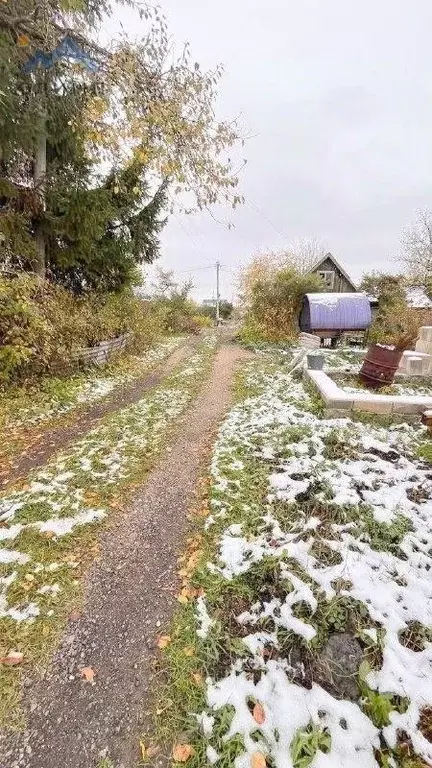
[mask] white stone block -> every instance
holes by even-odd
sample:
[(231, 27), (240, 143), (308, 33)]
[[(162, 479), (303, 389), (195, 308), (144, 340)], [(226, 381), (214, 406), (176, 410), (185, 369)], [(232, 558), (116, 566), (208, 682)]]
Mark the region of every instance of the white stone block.
[(382, 414), (390, 414), (392, 411), (392, 397), (383, 395), (366, 394), (364, 395), (353, 395), (353, 410), (358, 411), (364, 411)]
[(406, 374), (409, 376), (422, 376), (427, 374), (429, 366), (429, 362), (428, 358), (424, 355), (420, 356), (411, 355), (407, 357), (406, 370)]
[(421, 396), (392, 396), (393, 406), (393, 413), (400, 414), (420, 414), (427, 408), (431, 407), (432, 403), (432, 398)]
[(432, 326), (422, 326), (419, 331), (419, 340), (423, 342), (432, 343)]

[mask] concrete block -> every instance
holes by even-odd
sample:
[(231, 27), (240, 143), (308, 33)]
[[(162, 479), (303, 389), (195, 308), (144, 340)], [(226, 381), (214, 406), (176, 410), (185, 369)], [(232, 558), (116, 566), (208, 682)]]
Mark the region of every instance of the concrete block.
[(331, 398), (326, 401), (326, 407), (338, 410), (344, 410), (351, 411), (353, 407), (353, 403), (352, 396), (348, 395), (345, 397), (335, 398)]
[(406, 372), (408, 376), (421, 376), (426, 374), (429, 366), (428, 359), (424, 354), (420, 355), (411, 355), (407, 357)]
[(414, 396), (409, 397), (407, 396), (395, 396), (391, 398), (392, 400), (394, 413), (403, 414), (420, 414), (432, 407), (432, 397)]
[(324, 418), (328, 418), (328, 419), (332, 418), (336, 419), (343, 418), (348, 418), (352, 416), (352, 411), (350, 408), (349, 410), (333, 408), (326, 408), (324, 412)]
[(354, 400), (353, 405), (353, 411), (363, 411), (381, 414), (391, 414), (392, 410), (392, 403), (390, 397), (386, 398), (385, 396), (372, 396), (369, 398), (362, 398)]
[(422, 326), (419, 331), (419, 339), (423, 342), (427, 342), (432, 343), (432, 326)]
[[(432, 398), (419, 395), (415, 396), (406, 396), (384, 395), (370, 393), (346, 394), (324, 371), (315, 371), (307, 369), (305, 375), (318, 391), (326, 406), (326, 413), (330, 413), (332, 418), (348, 416), (351, 411), (360, 411), (379, 414), (389, 415), (393, 414), (417, 416), (427, 409), (432, 409)], [(403, 379), (408, 382), (407, 377)]]
[(402, 402), (404, 403), (393, 403), (393, 408), (392, 413), (396, 415), (415, 414), (421, 415), (424, 411), (424, 407), (416, 403)]
[(309, 378), (315, 385), (323, 396), (327, 399), (346, 397), (342, 389), (323, 371), (315, 371), (308, 368), (306, 372)]

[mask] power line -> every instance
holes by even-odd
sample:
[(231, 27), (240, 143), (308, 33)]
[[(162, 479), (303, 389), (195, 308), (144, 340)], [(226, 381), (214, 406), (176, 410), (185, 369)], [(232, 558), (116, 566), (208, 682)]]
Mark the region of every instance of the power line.
[(196, 267), (192, 267), (188, 269), (182, 270), (173, 270), (175, 273), (180, 274), (209, 269), (214, 269), (215, 265), (211, 264), (212, 265), (208, 265)]
[(269, 225), (276, 231), (278, 235), (286, 241), (290, 240), (285, 233), (281, 231), (267, 215), (262, 209), (249, 199), (245, 200), (249, 205), (255, 209), (262, 218), (266, 220)]

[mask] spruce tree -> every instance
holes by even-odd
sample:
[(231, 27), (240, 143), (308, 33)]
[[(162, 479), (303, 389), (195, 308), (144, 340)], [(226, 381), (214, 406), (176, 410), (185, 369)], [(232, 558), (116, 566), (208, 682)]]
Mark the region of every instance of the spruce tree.
[(213, 109), (220, 69), (206, 73), (190, 61), (187, 47), (167, 65), (170, 49), (165, 21), (158, 10), (128, 2), (139, 12), (145, 35), (139, 45), (122, 38), (104, 50), (95, 42), (97, 30), (113, 9), (107, 0), (12, 0), (0, 8), (0, 264), (4, 267), (27, 269), (62, 283), (78, 293), (89, 289), (116, 290), (135, 281), (140, 263), (151, 262), (158, 256), (160, 231), (176, 194), (186, 202), (188, 211), (223, 201), (236, 205), (243, 200), (235, 191), (238, 181), (230, 160), (222, 160), (224, 151), (238, 140), (236, 125), (216, 122)]

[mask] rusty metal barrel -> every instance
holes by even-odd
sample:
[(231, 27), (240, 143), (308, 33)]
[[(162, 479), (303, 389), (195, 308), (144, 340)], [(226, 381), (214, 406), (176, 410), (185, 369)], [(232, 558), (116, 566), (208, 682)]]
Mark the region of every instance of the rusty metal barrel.
[(359, 375), (361, 382), (369, 388), (378, 389), (392, 384), (403, 353), (403, 349), (393, 346), (376, 343), (370, 345), (365, 356)]

